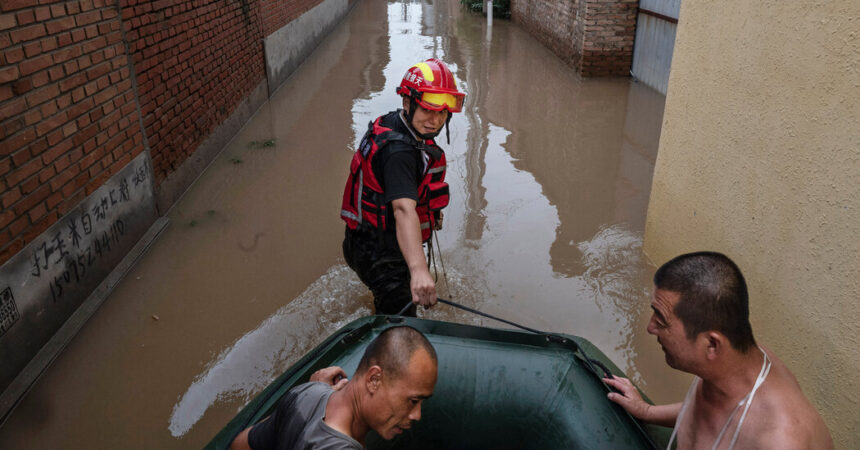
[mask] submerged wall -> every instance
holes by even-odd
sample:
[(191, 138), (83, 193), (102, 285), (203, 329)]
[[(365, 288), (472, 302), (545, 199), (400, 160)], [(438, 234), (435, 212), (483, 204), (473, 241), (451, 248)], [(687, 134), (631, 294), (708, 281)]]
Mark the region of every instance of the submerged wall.
[(751, 292), (751, 318), (757, 339), (774, 350), (786, 362), (830, 428), (837, 448), (860, 448), (860, 417), (857, 413), (860, 391), (860, 158), (860, 6), (856, 0), (839, 0), (816, 5), (799, 2), (751, 2), (736, 1), (683, 3), (648, 214), (645, 250), (657, 265), (682, 252), (707, 249), (724, 252), (737, 261), (747, 277)]
[(511, 0), (511, 17), (514, 22), (522, 26), (582, 75), (587, 77), (598, 76), (624, 76), (629, 75), (632, 63), (638, 0)]

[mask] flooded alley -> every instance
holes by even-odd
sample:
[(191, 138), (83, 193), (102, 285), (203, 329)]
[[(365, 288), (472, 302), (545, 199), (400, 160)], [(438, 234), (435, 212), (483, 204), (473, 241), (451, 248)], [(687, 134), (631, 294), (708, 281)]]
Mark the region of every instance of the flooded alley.
[[(689, 379), (667, 367), (658, 344), (647, 332), (651, 267), (642, 252), (642, 238), (664, 107), (663, 95), (628, 78), (582, 79), (548, 49), (511, 22), (471, 14), (456, 0), (358, 0), (350, 13), (251, 120), (168, 213), (169, 226), (32, 389), (0, 431), (0, 448), (198, 448), (206, 444), (242, 406), (294, 361), (336, 329), (371, 312), (372, 296), (344, 263), (341, 252), (344, 225), (338, 214), (351, 153), (372, 119), (401, 105), (395, 89), (408, 66), (432, 56), (448, 63), (466, 97), (465, 108), (450, 121), (450, 145), (442, 133), (438, 141), (447, 153), (451, 200), (439, 238), (441, 250), (438, 289), (441, 296), (533, 328), (582, 336), (600, 348), (656, 401), (680, 401)], [(496, 327), (504, 326), (440, 304), (418, 317)]]

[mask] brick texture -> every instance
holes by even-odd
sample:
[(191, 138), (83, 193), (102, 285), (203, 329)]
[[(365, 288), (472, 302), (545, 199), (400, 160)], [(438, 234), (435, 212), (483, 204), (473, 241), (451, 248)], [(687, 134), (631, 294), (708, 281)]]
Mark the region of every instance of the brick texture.
[(140, 153), (148, 148), (153, 164), (156, 188), (192, 154), (266, 77), (262, 39), (324, 1), (321, 0), (1, 0), (0, 5), (0, 207), (0, 264), (4, 263)]
[(288, 1), (282, 0), (259, 0), (260, 9), (265, 12), (262, 23), (264, 34), (268, 36), (322, 2), (322, 0), (292, 0)]
[(511, 0), (512, 20), (522, 26), (567, 63), (571, 65), (582, 75), (587, 77), (606, 76), (628, 76), (632, 62), (638, 0)]
[[(121, 169), (126, 162), (144, 150), (130, 71), (115, 0), (47, 1), (3, 0), (0, 24), (0, 73), (0, 203), (3, 213), (0, 223), (0, 264), (7, 260), (76, 205), (83, 197), (98, 188), (104, 180)], [(114, 154), (113, 162), (105, 164), (100, 157), (104, 154)]]
[(152, 159), (156, 183), (160, 183), (192, 154), (211, 132), (219, 126), (265, 77), (259, 3), (243, 0), (226, 2), (222, 0), (160, 0), (152, 2), (139, 2), (135, 0), (122, 0), (121, 12), (130, 54), (136, 71), (141, 112)]

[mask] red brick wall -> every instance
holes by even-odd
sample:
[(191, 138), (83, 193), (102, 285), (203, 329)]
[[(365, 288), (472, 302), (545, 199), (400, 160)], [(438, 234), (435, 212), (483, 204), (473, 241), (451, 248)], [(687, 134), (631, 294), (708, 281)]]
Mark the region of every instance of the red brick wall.
[(522, 26), (547, 47), (566, 62), (577, 68), (581, 67), (582, 45), (582, 39), (581, 22), (577, 22), (577, 10), (583, 0), (511, 0), (512, 20)]
[(585, 14), (581, 16), (584, 27), (581, 72), (582, 76), (628, 76), (632, 66), (636, 21), (638, 9), (638, 0), (580, 0), (586, 3)]
[(632, 63), (632, 57), (638, 0), (511, 0), (512, 20), (522, 26), (556, 54), (572, 66), (583, 76), (628, 76)]
[(266, 78), (262, 39), (324, 1), (313, 0), (0, 0), (0, 207), (0, 264), (4, 263), (86, 197), (148, 146), (156, 188), (194, 153)]
[(6, 261), (102, 184), (144, 149), (128, 60), (122, 40), (121, 24), (114, 0), (51, 1), (41, 0), (1, 0), (0, 5), (0, 178), (0, 206), (0, 264)]
[(324, 0), (259, 0), (259, 5), (263, 14), (263, 30), (264, 36), (268, 36), (309, 10), (321, 3)]
[(156, 183), (160, 183), (190, 156), (212, 131), (219, 126), (265, 77), (259, 3), (248, 0), (120, 0), (124, 27), (137, 78), (142, 117), (151, 155)]

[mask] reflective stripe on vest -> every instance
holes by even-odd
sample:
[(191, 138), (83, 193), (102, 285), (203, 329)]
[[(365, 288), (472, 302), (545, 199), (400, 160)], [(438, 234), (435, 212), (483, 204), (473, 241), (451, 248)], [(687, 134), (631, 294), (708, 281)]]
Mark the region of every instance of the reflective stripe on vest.
[(341, 211), (341, 215), (343, 216), (361, 223), (361, 219), (360, 216), (358, 216), (347, 210), (343, 209)]
[(357, 186), (356, 192), (355, 199), (357, 207), (357, 218), (353, 220), (356, 220), (360, 225), (362, 222), (362, 205), (361, 200), (363, 189), (363, 170), (359, 170), (359, 180)]

